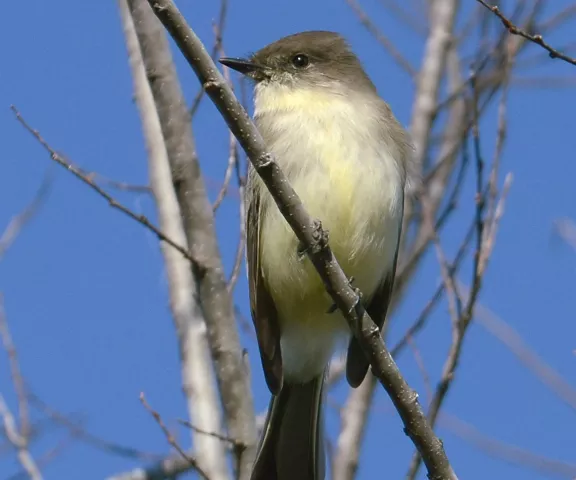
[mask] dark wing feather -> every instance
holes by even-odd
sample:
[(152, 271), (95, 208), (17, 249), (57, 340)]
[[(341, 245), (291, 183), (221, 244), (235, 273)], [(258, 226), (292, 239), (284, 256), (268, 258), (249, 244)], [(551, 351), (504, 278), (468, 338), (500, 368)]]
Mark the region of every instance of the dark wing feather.
[(248, 206), (247, 217), (247, 260), (251, 313), (257, 336), (262, 364), (266, 381), (271, 393), (275, 395), (280, 391), (283, 382), (282, 363), (280, 344), (280, 331), (276, 308), (273, 300), (267, 289), (263, 279), (259, 260), (260, 250), (259, 246), (260, 240), (260, 226), (262, 219), (261, 204), (258, 192), (252, 188), (252, 196)]
[[(393, 292), (394, 283), (399, 246), (402, 227), (402, 221), (401, 219), (398, 233), (397, 246), (391, 270), (375, 293), (366, 307), (367, 312), (381, 330), (382, 330)], [(369, 367), (369, 363), (357, 339), (353, 336), (350, 341), (347, 354), (346, 373), (347, 380), (351, 387), (356, 388), (363, 382)], [(400, 218), (403, 219), (403, 206)], [(402, 197), (402, 206), (404, 200)]]

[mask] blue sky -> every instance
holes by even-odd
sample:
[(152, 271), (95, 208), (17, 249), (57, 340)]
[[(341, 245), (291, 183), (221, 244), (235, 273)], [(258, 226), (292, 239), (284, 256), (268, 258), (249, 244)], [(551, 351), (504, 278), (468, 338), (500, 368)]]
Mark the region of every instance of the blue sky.
[[(166, 281), (156, 238), (141, 226), (108, 207), (104, 201), (62, 169), (56, 169), (49, 199), (0, 264), (0, 287), (24, 374), (34, 392), (53, 408), (83, 419), (87, 430), (101, 438), (159, 454), (169, 450), (162, 433), (137, 400), (141, 390), (170, 425), (186, 414), (180, 386), (177, 347), (167, 301)], [(31, 200), (52, 161), (13, 117), (8, 106), (14, 103), (53, 146), (87, 170), (136, 184), (147, 183), (146, 159), (116, 2), (31, 1), (7, 3), (0, 21), (1, 64), (0, 77), (0, 229)], [(576, 383), (576, 294), (576, 253), (554, 236), (552, 223), (559, 217), (576, 218), (574, 110), (576, 99), (573, 89), (527, 89), (513, 86), (508, 107), (509, 129), (502, 170), (514, 172), (514, 181), (480, 301), (510, 323), (543, 358), (572, 384)], [(445, 411), (489, 436), (558, 460), (574, 463), (575, 413), (544, 387), (505, 347), (479, 326), (473, 324)], [(228, 56), (243, 55), (287, 34), (310, 29), (331, 29), (345, 34), (402, 123), (409, 124), (413, 91), (411, 83), (361, 26), (343, 0), (272, 2), (231, 0), (224, 44)], [(376, 478), (384, 468), (391, 479), (403, 478), (413, 449), (386, 395), (380, 391), (374, 404), (358, 476), (360, 480)], [(43, 470), (47, 479), (98, 479), (140, 465), (136, 461), (107, 453), (76, 440)], [(438, 430), (460, 479), (521, 478), (528, 480), (554, 478), (485, 455), (440, 425)], [(225, 126), (212, 105), (205, 99), (194, 124), (199, 155), (214, 199), (226, 166), (228, 143)], [(397, 339), (422, 308), (440, 280), (437, 262), (430, 256), (393, 320), (391, 339)], [(450, 339), (448, 309), (443, 302), (417, 342), (432, 380), (437, 381)], [(373, 1), (365, 5), (382, 29), (416, 67), (420, 61), (422, 42)], [(238, 227), (237, 198), (226, 199), (217, 218), (224, 263), (231, 269)], [(217, 16), (218, 2), (178, 2), (205, 43), (212, 44), (211, 20)], [(266, 407), (269, 396), (262, 378), (255, 344), (248, 336), (244, 340), (252, 361), (255, 402), (259, 412)], [(465, 188), (463, 204), (468, 205), (455, 218), (443, 240), (448, 252), (454, 249), (469, 216), (473, 190)], [(523, 75), (574, 77), (576, 68), (551, 59)], [(37, 457), (66, 437), (65, 429), (54, 427), (44, 430), (32, 450)], [(409, 351), (398, 361), (409, 382), (423, 394), (423, 380)], [(154, 218), (154, 205), (148, 197), (117, 193), (117, 197), (133, 209)], [(496, 116), (493, 108), (481, 126), (486, 156), (492, 158)], [(193, 99), (198, 83), (179, 55), (174, 53), (187, 97)], [(16, 406), (5, 359), (0, 364), (0, 391)], [(0, 456), (0, 479), (19, 470), (13, 456)], [(243, 312), (247, 314), (247, 290), (243, 274), (234, 297)], [(572, 39), (569, 28), (560, 28), (547, 40), (564, 46)], [(554, 0), (551, 13), (569, 5), (567, 0)], [(345, 389), (335, 389), (334, 401), (345, 399)], [(329, 411), (329, 426), (334, 427), (335, 411)], [(189, 434), (180, 429), (184, 446)]]

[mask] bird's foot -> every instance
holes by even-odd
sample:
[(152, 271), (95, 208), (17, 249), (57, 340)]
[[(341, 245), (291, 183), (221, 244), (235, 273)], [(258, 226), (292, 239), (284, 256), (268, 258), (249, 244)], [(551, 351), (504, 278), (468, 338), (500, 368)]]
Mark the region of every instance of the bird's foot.
[(297, 255), (299, 260), (302, 261), (308, 253), (316, 254), (320, 252), (328, 243), (328, 231), (323, 229), (321, 221), (317, 220), (313, 221), (312, 241), (309, 246), (305, 246), (302, 242), (299, 242), (297, 249)]

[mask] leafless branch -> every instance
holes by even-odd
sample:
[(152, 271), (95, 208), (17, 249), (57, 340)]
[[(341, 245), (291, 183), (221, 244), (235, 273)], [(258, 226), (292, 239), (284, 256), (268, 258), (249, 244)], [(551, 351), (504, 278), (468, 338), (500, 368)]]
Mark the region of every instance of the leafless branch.
[[(535, 353), (526, 343), (517, 331), (509, 324), (483, 305), (477, 304), (475, 312), (475, 321), (505, 345), (536, 377), (554, 393), (573, 410), (576, 411), (576, 390), (556, 371)], [(467, 295), (467, 289), (464, 285), (460, 285), (464, 295)]]
[[(221, 48), (225, 23), (228, 9), (228, 0), (220, 0), (220, 9), (217, 22), (214, 27), (215, 37), (214, 44), (211, 53), (211, 58), (215, 58)], [(199, 107), (205, 92), (203, 88), (201, 87), (195, 96), (190, 109), (190, 116), (194, 117)]]
[[(503, 207), (510, 184), (510, 180), (504, 185), (502, 194), (494, 208), (485, 215), (486, 207), (486, 199), (484, 181), (484, 162), (478, 125), (478, 102), (476, 84), (472, 81), (473, 129), (476, 173), (475, 216), (476, 247), (474, 255), (472, 281), (473, 286), (464, 305), (452, 268), (448, 263), (437, 241), (437, 251), (445, 290), (448, 294), (452, 324), (452, 341), (443, 368), (441, 377), (429, 406), (428, 417), (432, 425), (435, 425), (439, 412), (453, 382), (462, 351), (463, 342), (472, 319), (474, 309), (481, 287), (488, 260), (493, 249), (499, 221), (503, 212)], [(504, 89), (499, 116), (495, 157), (492, 164), (491, 183), (488, 188), (488, 196), (496, 198), (496, 174), (504, 140), (504, 136), (506, 89)], [(406, 477), (411, 480), (416, 478), (421, 462), (419, 453), (415, 452)], [(433, 220), (427, 219), (428, 224)]]
[(555, 221), (556, 230), (566, 243), (570, 245), (576, 250), (576, 224), (571, 220), (566, 218)]
[(504, 26), (509, 32), (511, 34), (520, 36), (540, 46), (549, 52), (550, 59), (558, 58), (566, 62), (576, 66), (576, 59), (566, 55), (554, 48), (545, 41), (542, 35), (538, 34), (530, 34), (515, 25), (505, 16), (501, 12), (498, 6), (489, 4), (483, 0), (476, 0), (482, 5), (498, 17)]
[(115, 180), (96, 172), (83, 171), (84, 175), (97, 181), (101, 184), (106, 185), (112, 188), (122, 191), (137, 193), (147, 194), (151, 194), (152, 192), (151, 188), (146, 185), (139, 185), (121, 181)]
[(183, 425), (203, 435), (207, 435), (237, 447), (238, 446), (232, 438), (226, 436), (216, 432), (211, 432), (203, 430), (195, 426), (190, 422), (185, 420), (179, 419), (178, 422)]
[[(229, 137), (229, 155), (228, 164), (226, 169), (223, 183), (217, 197), (212, 206), (213, 212), (216, 212), (227, 193), (232, 176), (233, 170), (239, 168), (239, 157), (236, 137), (230, 132)], [(218, 25), (214, 25), (215, 37), (220, 40), (217, 43), (217, 52), (220, 57), (225, 57), (225, 52), (223, 46), (223, 40)], [(233, 91), (233, 85), (230, 76), (230, 72), (228, 68), (224, 66), (223, 73), (225, 79)]]
[(0, 261), (6, 252), (10, 247), (20, 232), (25, 226), (35, 215), (46, 199), (52, 183), (52, 171), (49, 169), (45, 175), (43, 180), (33, 199), (27, 207), (23, 211), (12, 218), (0, 237)]
[(87, 431), (80, 423), (69, 416), (62, 413), (50, 406), (37, 395), (33, 392), (27, 391), (27, 397), (33, 407), (44, 414), (53, 422), (62, 426), (69, 431), (71, 436), (85, 443), (105, 452), (118, 456), (146, 461), (157, 461), (161, 459), (163, 455), (144, 451), (131, 447), (106, 440), (95, 435)]
[(27, 393), (19, 363), (17, 351), (10, 332), (6, 318), (3, 295), (0, 292), (0, 335), (2, 339), (3, 346), (7, 354), (11, 373), (12, 380), (18, 401), (18, 407), (20, 427), (20, 434), (25, 441), (28, 441), (30, 430), (30, 423)]
[(138, 222), (154, 233), (159, 239), (171, 246), (191, 262), (196, 263), (194, 259), (185, 247), (180, 245), (170, 238), (162, 231), (155, 226), (143, 215), (137, 214), (119, 202), (94, 182), (91, 178), (87, 176), (77, 167), (54, 150), (44, 139), (37, 130), (33, 129), (25, 120), (17, 108), (12, 105), (11, 108), (17, 119), (36, 139), (49, 154), (52, 159), (95, 191), (108, 202), (110, 206), (122, 212), (134, 220)]
[(424, 383), (427, 401), (424, 403), (429, 404), (432, 397), (432, 389), (430, 381), (430, 377), (425, 366), (425, 363), (420, 350), (417, 346), (415, 340), (409, 337), (408, 343), (413, 353), (415, 361), (420, 372)]
[(472, 425), (459, 419), (454, 416), (443, 413), (440, 419), (441, 425), (464, 440), (470, 443), (491, 457), (498, 458), (510, 463), (544, 474), (548, 478), (552, 476), (567, 479), (571, 479), (576, 478), (576, 464), (563, 462), (545, 457), (513, 445), (508, 444), (488, 436), (482, 433)]
[[(191, 121), (181, 89), (164, 29), (146, 2), (139, 0), (130, 0), (132, 14), (136, 20), (136, 31), (141, 47), (149, 83), (158, 114), (170, 165), (172, 181), (181, 215), (187, 242), (195, 258), (202, 259), (202, 267), (192, 269), (199, 303), (204, 319), (229, 436), (235, 440), (234, 465), (240, 480), (248, 479), (255, 454), (257, 443), (252, 396), (241, 349), (231, 295), (228, 291), (216, 235), (214, 215), (205, 188), (192, 134)], [(215, 461), (223, 469), (227, 465), (220, 456), (224, 447), (221, 443), (204, 436), (202, 443), (212, 443), (214, 448), (220, 451)], [(204, 389), (195, 389), (196, 394), (214, 408), (219, 408), (220, 402), (215, 398), (211, 398)], [(191, 417), (192, 424), (206, 431), (223, 431), (220, 426), (206, 424)], [(204, 461), (204, 456), (198, 454), (199, 461)], [(211, 476), (215, 480), (213, 473), (205, 468)]]
[(414, 15), (414, 10), (409, 13), (404, 10), (402, 6), (397, 3), (396, 0), (380, 0), (379, 3), (393, 14), (399, 20), (419, 35), (423, 36), (427, 35), (427, 26), (421, 21), (424, 16), (418, 15)]
[[(458, 0), (437, 0), (431, 4), (429, 33), (426, 42), (424, 58), (418, 77), (416, 95), (412, 113), (411, 134), (416, 149), (415, 156), (415, 168), (408, 177), (419, 177), (423, 171), (429, 145), (430, 132), (436, 116), (435, 107), (438, 103), (440, 85), (448, 59), (455, 19), (459, 4)], [(392, 312), (403, 292), (433, 236), (433, 231), (429, 228), (419, 228), (411, 245), (407, 246), (411, 231), (410, 227), (418, 207), (414, 193), (409, 191), (409, 195), (405, 204), (405, 215), (403, 223), (403, 235), (394, 295), (389, 311)], [(363, 434), (375, 388), (375, 378), (369, 375), (359, 388), (363, 392), (351, 391), (342, 412), (342, 417), (350, 417), (355, 413), (361, 417), (344, 421), (339, 436), (349, 441), (344, 445), (352, 444), (361, 445)], [(428, 178), (425, 184), (428, 188), (427, 197), (437, 196), (439, 206), (451, 170), (450, 166), (457, 153), (457, 148), (462, 139), (459, 138), (443, 145), (442, 159), (443, 168), (439, 168), (438, 172), (444, 174)], [(355, 455), (356, 450), (337, 447), (335, 457), (342, 480), (351, 480), (357, 467), (358, 459)], [(461, 100), (451, 105), (449, 125), (461, 135), (461, 128), (466, 111)], [(449, 77), (451, 87), (461, 82), (457, 56), (452, 44), (452, 69), (455, 73)], [(453, 210), (453, 205), (448, 204), (445, 217), (438, 222), (442, 224)], [(425, 324), (426, 313), (416, 325), (420, 328)], [(384, 326), (383, 336), (389, 324), (389, 319)], [(365, 406), (359, 407), (359, 402), (366, 402)], [(436, 209), (430, 206), (430, 213)], [(436, 297), (442, 296), (440, 291)]]
[(18, 405), (20, 421), (20, 426), (19, 428), (2, 394), (0, 394), (0, 418), (2, 419), (4, 430), (6, 437), (16, 450), (18, 459), (22, 467), (31, 480), (42, 480), (42, 476), (28, 448), (30, 428), (29, 421), (28, 404), (26, 396), (26, 392), (19, 365), (16, 349), (12, 340), (5, 314), (3, 298), (0, 293), (0, 334), (8, 356), (12, 377), (18, 400)]
[[(60, 455), (72, 444), (75, 439), (73, 435), (70, 435), (59, 441), (56, 445), (49, 449), (45, 452), (37, 457), (36, 464), (39, 468), (47, 465)], [(30, 478), (28, 474), (24, 469), (6, 478), (5, 480), (22, 480), (28, 478)]]
[(345, 0), (352, 9), (361, 23), (376, 39), (384, 48), (401, 69), (403, 70), (413, 79), (417, 78), (417, 73), (414, 68), (404, 56), (399, 52), (394, 43), (390, 41), (374, 23), (359, 4), (357, 0)]
[[(186, 399), (189, 418), (198, 427), (208, 431), (222, 431), (222, 422), (218, 395), (216, 389), (206, 333), (206, 327), (202, 309), (196, 300), (198, 296), (197, 287), (190, 265), (169, 246), (161, 244), (169, 287), (170, 305), (179, 343), (183, 389)], [(136, 0), (120, 0), (119, 5), (133, 79), (136, 102), (140, 114), (148, 156), (150, 182), (157, 205), (159, 221), (163, 229), (180, 244), (188, 244), (175, 189), (164, 134), (152, 91), (149, 83), (135, 24), (145, 30), (145, 18), (137, 12), (150, 12), (145, 2)], [(225, 457), (226, 453), (222, 443), (210, 437), (192, 432), (194, 447), (204, 476), (208, 475), (211, 480), (225, 480), (229, 477)]]
[(5, 401), (3, 395), (0, 394), (0, 416), (3, 420), (4, 430), (7, 437), (17, 450), (19, 462), (27, 473), (31, 480), (42, 480), (42, 476), (35, 462), (28, 449), (26, 440), (19, 432), (14, 418)]
[(343, 314), (360, 342), (376, 376), (390, 396), (404, 423), (406, 432), (422, 454), (431, 477), (451, 479), (455, 477), (442, 445), (430, 427), (417, 400), (417, 396), (404, 380), (381, 338), (378, 328), (361, 307), (357, 293), (351, 287), (348, 280), (331, 251), (320, 223), (312, 221), (296, 194), (287, 181), (272, 155), (268, 152), (260, 135), (244, 110), (236, 99), (198, 38), (188, 25), (172, 1), (168, 0), (149, 0), (150, 5), (169, 32), (195, 72), (209, 95), (246, 152), (255, 169), (263, 180), (291, 228), (307, 250), (309, 257), (322, 278), (329, 294)]
[(245, 223), (246, 213), (244, 191), (245, 193), (246, 174), (240, 171), (240, 161), (238, 157), (236, 164), (236, 177), (240, 194), (239, 207), (239, 215), (240, 227), (239, 238), (233, 267), (228, 284), (228, 290), (231, 294), (239, 277), (240, 272), (244, 256), (244, 252), (246, 244), (246, 227)]
[(187, 461), (194, 470), (198, 472), (200, 476), (206, 480), (210, 480), (210, 478), (201, 468), (197, 460), (185, 452), (179, 445), (164, 423), (159, 413), (150, 406), (146, 400), (144, 393), (140, 393), (140, 400), (146, 410), (150, 413), (161, 429), (170, 445)]
[[(374, 376), (369, 372), (362, 384), (357, 389), (351, 389), (349, 396), (346, 402), (346, 407), (340, 410), (341, 424), (340, 433), (337, 440), (336, 452), (346, 451), (347, 455), (334, 454), (332, 468), (333, 480), (346, 480), (353, 479), (356, 475), (359, 463), (361, 449), (362, 443), (357, 440), (363, 437), (366, 426), (365, 418), (367, 418), (373, 395), (377, 384)], [(456, 478), (454, 474), (450, 474), (454, 476), (439, 476), (430, 478)]]

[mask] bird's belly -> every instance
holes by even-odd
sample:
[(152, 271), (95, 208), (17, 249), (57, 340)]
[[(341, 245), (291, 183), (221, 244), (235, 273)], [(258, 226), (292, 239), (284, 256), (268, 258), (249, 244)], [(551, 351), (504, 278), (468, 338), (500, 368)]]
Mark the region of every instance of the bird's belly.
[[(391, 268), (397, 244), (402, 201), (399, 183), (392, 180), (395, 171), (387, 171), (387, 163), (376, 158), (372, 164), (339, 162), (327, 169), (319, 165), (291, 178), (290, 182), (312, 217), (321, 220), (323, 228), (328, 231), (330, 247), (346, 275), (354, 278), (353, 285), (361, 290), (365, 299), (370, 298)], [(261, 245), (261, 262), (263, 276), (277, 307), (282, 333), (282, 347), (286, 373), (290, 377), (290, 370), (310, 372), (316, 370), (309, 363), (318, 363), (318, 368), (322, 368), (330, 354), (338, 337), (348, 334), (348, 327), (339, 313), (331, 314), (326, 313), (333, 303), (309, 259), (298, 255), (298, 240), (275, 205), (269, 205), (262, 221), (267, 238)]]
[[(361, 172), (357, 175), (345, 166), (340, 171), (331, 167), (329, 176), (324, 169), (309, 169), (306, 174), (292, 179), (291, 183), (311, 216), (321, 220), (323, 228), (328, 231), (330, 247), (346, 275), (354, 278), (353, 283), (363, 294), (365, 300), (370, 298), (391, 268), (397, 244), (401, 209), (401, 198), (380, 170), (377, 178)], [(333, 303), (309, 259), (298, 255), (299, 242), (274, 204), (268, 208), (264, 220), (264, 231), (275, 233), (260, 245), (263, 275), (277, 308), (282, 334), (282, 351), (287, 379), (293, 378), (305, 382), (309, 375), (320, 373), (329, 359), (337, 342), (348, 338), (349, 328), (339, 312), (327, 313)]]

